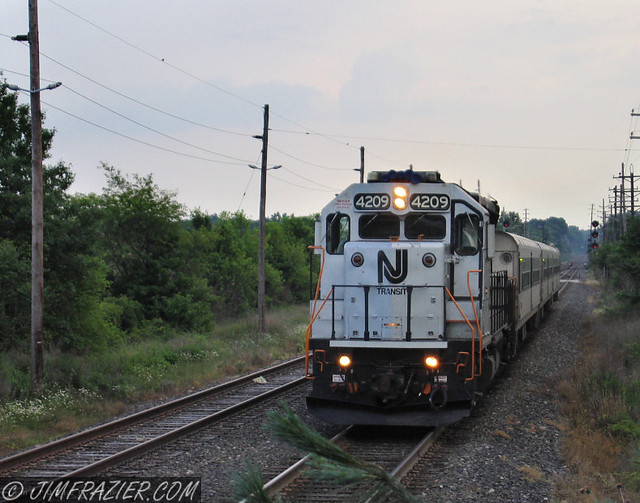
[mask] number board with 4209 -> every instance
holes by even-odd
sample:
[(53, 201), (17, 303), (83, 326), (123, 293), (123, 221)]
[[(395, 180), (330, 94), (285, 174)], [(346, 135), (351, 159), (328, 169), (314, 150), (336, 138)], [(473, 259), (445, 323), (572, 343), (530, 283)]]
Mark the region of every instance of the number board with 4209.
[[(426, 211), (430, 210), (435, 211), (441, 211), (448, 210), (450, 205), (450, 199), (448, 195), (439, 194), (413, 193), (410, 198), (410, 206), (411, 210)], [(365, 211), (376, 211), (387, 210), (390, 208), (391, 198), (388, 194), (380, 193), (361, 193), (354, 196), (354, 206), (356, 210)]]

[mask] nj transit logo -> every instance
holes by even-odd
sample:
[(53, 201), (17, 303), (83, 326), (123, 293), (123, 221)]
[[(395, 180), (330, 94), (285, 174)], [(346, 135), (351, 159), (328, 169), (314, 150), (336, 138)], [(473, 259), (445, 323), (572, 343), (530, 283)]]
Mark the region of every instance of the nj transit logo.
[(391, 284), (397, 284), (402, 282), (406, 279), (408, 271), (408, 252), (406, 249), (402, 250), (396, 250), (395, 265), (392, 264), (386, 255), (381, 249), (378, 253), (378, 282), (383, 283), (383, 275)]

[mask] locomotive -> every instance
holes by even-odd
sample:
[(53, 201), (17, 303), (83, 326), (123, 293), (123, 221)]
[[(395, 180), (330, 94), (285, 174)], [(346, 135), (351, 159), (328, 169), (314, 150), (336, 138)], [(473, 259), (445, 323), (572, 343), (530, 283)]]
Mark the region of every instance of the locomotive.
[(315, 297), (311, 302), (311, 320), (307, 333), (306, 376), (313, 381), (306, 403), (311, 413), (334, 424), (359, 424), (436, 426), (449, 424), (468, 416), (477, 399), (487, 388), (502, 364), (515, 356), (518, 348), (559, 295), (560, 255), (555, 247), (496, 229), (500, 208), (495, 200), (466, 190), (456, 183), (445, 183), (438, 172), (408, 171), (370, 172), (365, 183), (352, 184), (324, 207), (316, 223), (314, 252), (322, 257)]

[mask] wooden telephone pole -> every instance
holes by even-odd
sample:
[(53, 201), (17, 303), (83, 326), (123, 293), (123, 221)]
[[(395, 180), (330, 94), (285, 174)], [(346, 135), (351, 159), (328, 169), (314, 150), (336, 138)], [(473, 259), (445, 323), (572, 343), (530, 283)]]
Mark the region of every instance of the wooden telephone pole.
[(260, 169), (261, 175), (260, 205), (259, 228), (258, 274), (258, 329), (259, 333), (265, 333), (265, 308), (266, 286), (266, 256), (265, 251), (266, 229), (266, 189), (267, 171), (281, 168), (281, 165), (273, 166), (268, 169), (267, 164), (268, 139), (269, 121), (269, 104), (264, 105), (264, 123), (262, 135), (253, 135), (254, 138), (262, 140), (263, 145), (262, 150), (262, 160), (260, 168), (253, 165), (248, 166), (253, 169)]
[[(32, 389), (36, 390), (40, 389), (43, 383), (44, 366), (43, 349), (43, 327), (44, 323), (43, 308), (44, 285), (43, 232), (43, 184), (42, 117), (40, 97), (40, 78), (39, 45), (38, 10), (37, 0), (29, 0), (29, 35), (19, 35), (12, 38), (18, 41), (28, 41), (30, 49), (30, 91), (32, 166), (32, 244), (31, 285), (31, 375)], [(61, 84), (58, 83), (47, 88), (52, 89)]]
[(263, 143), (261, 165), (260, 213), (259, 218), (259, 238), (258, 283), (258, 333), (265, 333), (265, 307), (266, 285), (266, 254), (265, 250), (266, 230), (266, 190), (267, 168), (268, 135), (269, 123), (269, 105), (265, 103), (264, 110), (264, 120), (263, 133), (261, 138)]

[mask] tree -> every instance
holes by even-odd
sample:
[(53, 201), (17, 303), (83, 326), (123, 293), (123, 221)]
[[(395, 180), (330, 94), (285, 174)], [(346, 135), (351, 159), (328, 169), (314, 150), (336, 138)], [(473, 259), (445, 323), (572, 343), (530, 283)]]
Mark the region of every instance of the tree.
[[(0, 237), (11, 240), (20, 250), (26, 247), (30, 252), (31, 242), (31, 119), (28, 105), (18, 105), (18, 95), (8, 90), (7, 84), (4, 80), (0, 85), (0, 198)], [(68, 168), (60, 164), (53, 168), (43, 166), (43, 177), (46, 209), (45, 213), (48, 217), (52, 205), (57, 208), (56, 202), (73, 181), (73, 176)], [(55, 130), (43, 129), (43, 159), (48, 158), (51, 145)]]
[(634, 305), (640, 303), (640, 217), (635, 217), (628, 221), (627, 233), (618, 241), (607, 242), (600, 246), (596, 252), (592, 252), (589, 256), (591, 265), (604, 272), (609, 279), (610, 284), (614, 289), (618, 298), (623, 301)]
[(110, 291), (112, 296), (123, 300), (123, 305), (128, 311), (129, 325), (135, 325), (138, 320), (158, 318), (180, 328), (194, 328), (194, 317), (184, 315), (194, 309), (198, 311), (198, 327), (209, 325), (212, 319), (209, 310), (210, 296), (202, 281), (195, 277), (189, 267), (190, 259), (181, 249), (183, 206), (176, 201), (174, 193), (161, 189), (154, 183), (152, 175), (143, 176), (133, 175), (131, 180), (115, 168), (102, 164), (107, 180), (107, 185), (99, 202), (99, 241), (105, 261), (109, 268)]
[(503, 209), (498, 222), (497, 229), (506, 231), (512, 233), (522, 235), (524, 234), (524, 225), (518, 213), (513, 211), (507, 212)]
[(310, 217), (298, 217), (276, 214), (267, 223), (267, 262), (280, 272), (283, 288), (282, 301), (299, 301), (308, 300), (309, 264), (309, 255), (308, 246), (314, 243), (314, 219)]
[[(61, 162), (55, 165), (43, 165), (44, 205), (45, 344), (67, 347), (85, 347), (113, 333), (102, 300), (107, 287), (104, 264), (93, 256), (91, 243), (83, 226), (87, 223), (76, 221), (73, 199), (67, 192), (75, 178), (70, 168)], [(31, 133), (29, 107), (18, 103), (17, 94), (8, 92), (7, 84), (0, 83), (0, 260), (1, 290), (0, 297), (0, 348), (26, 345), (30, 315), (31, 200)], [(43, 129), (43, 158), (48, 158), (55, 130)]]

